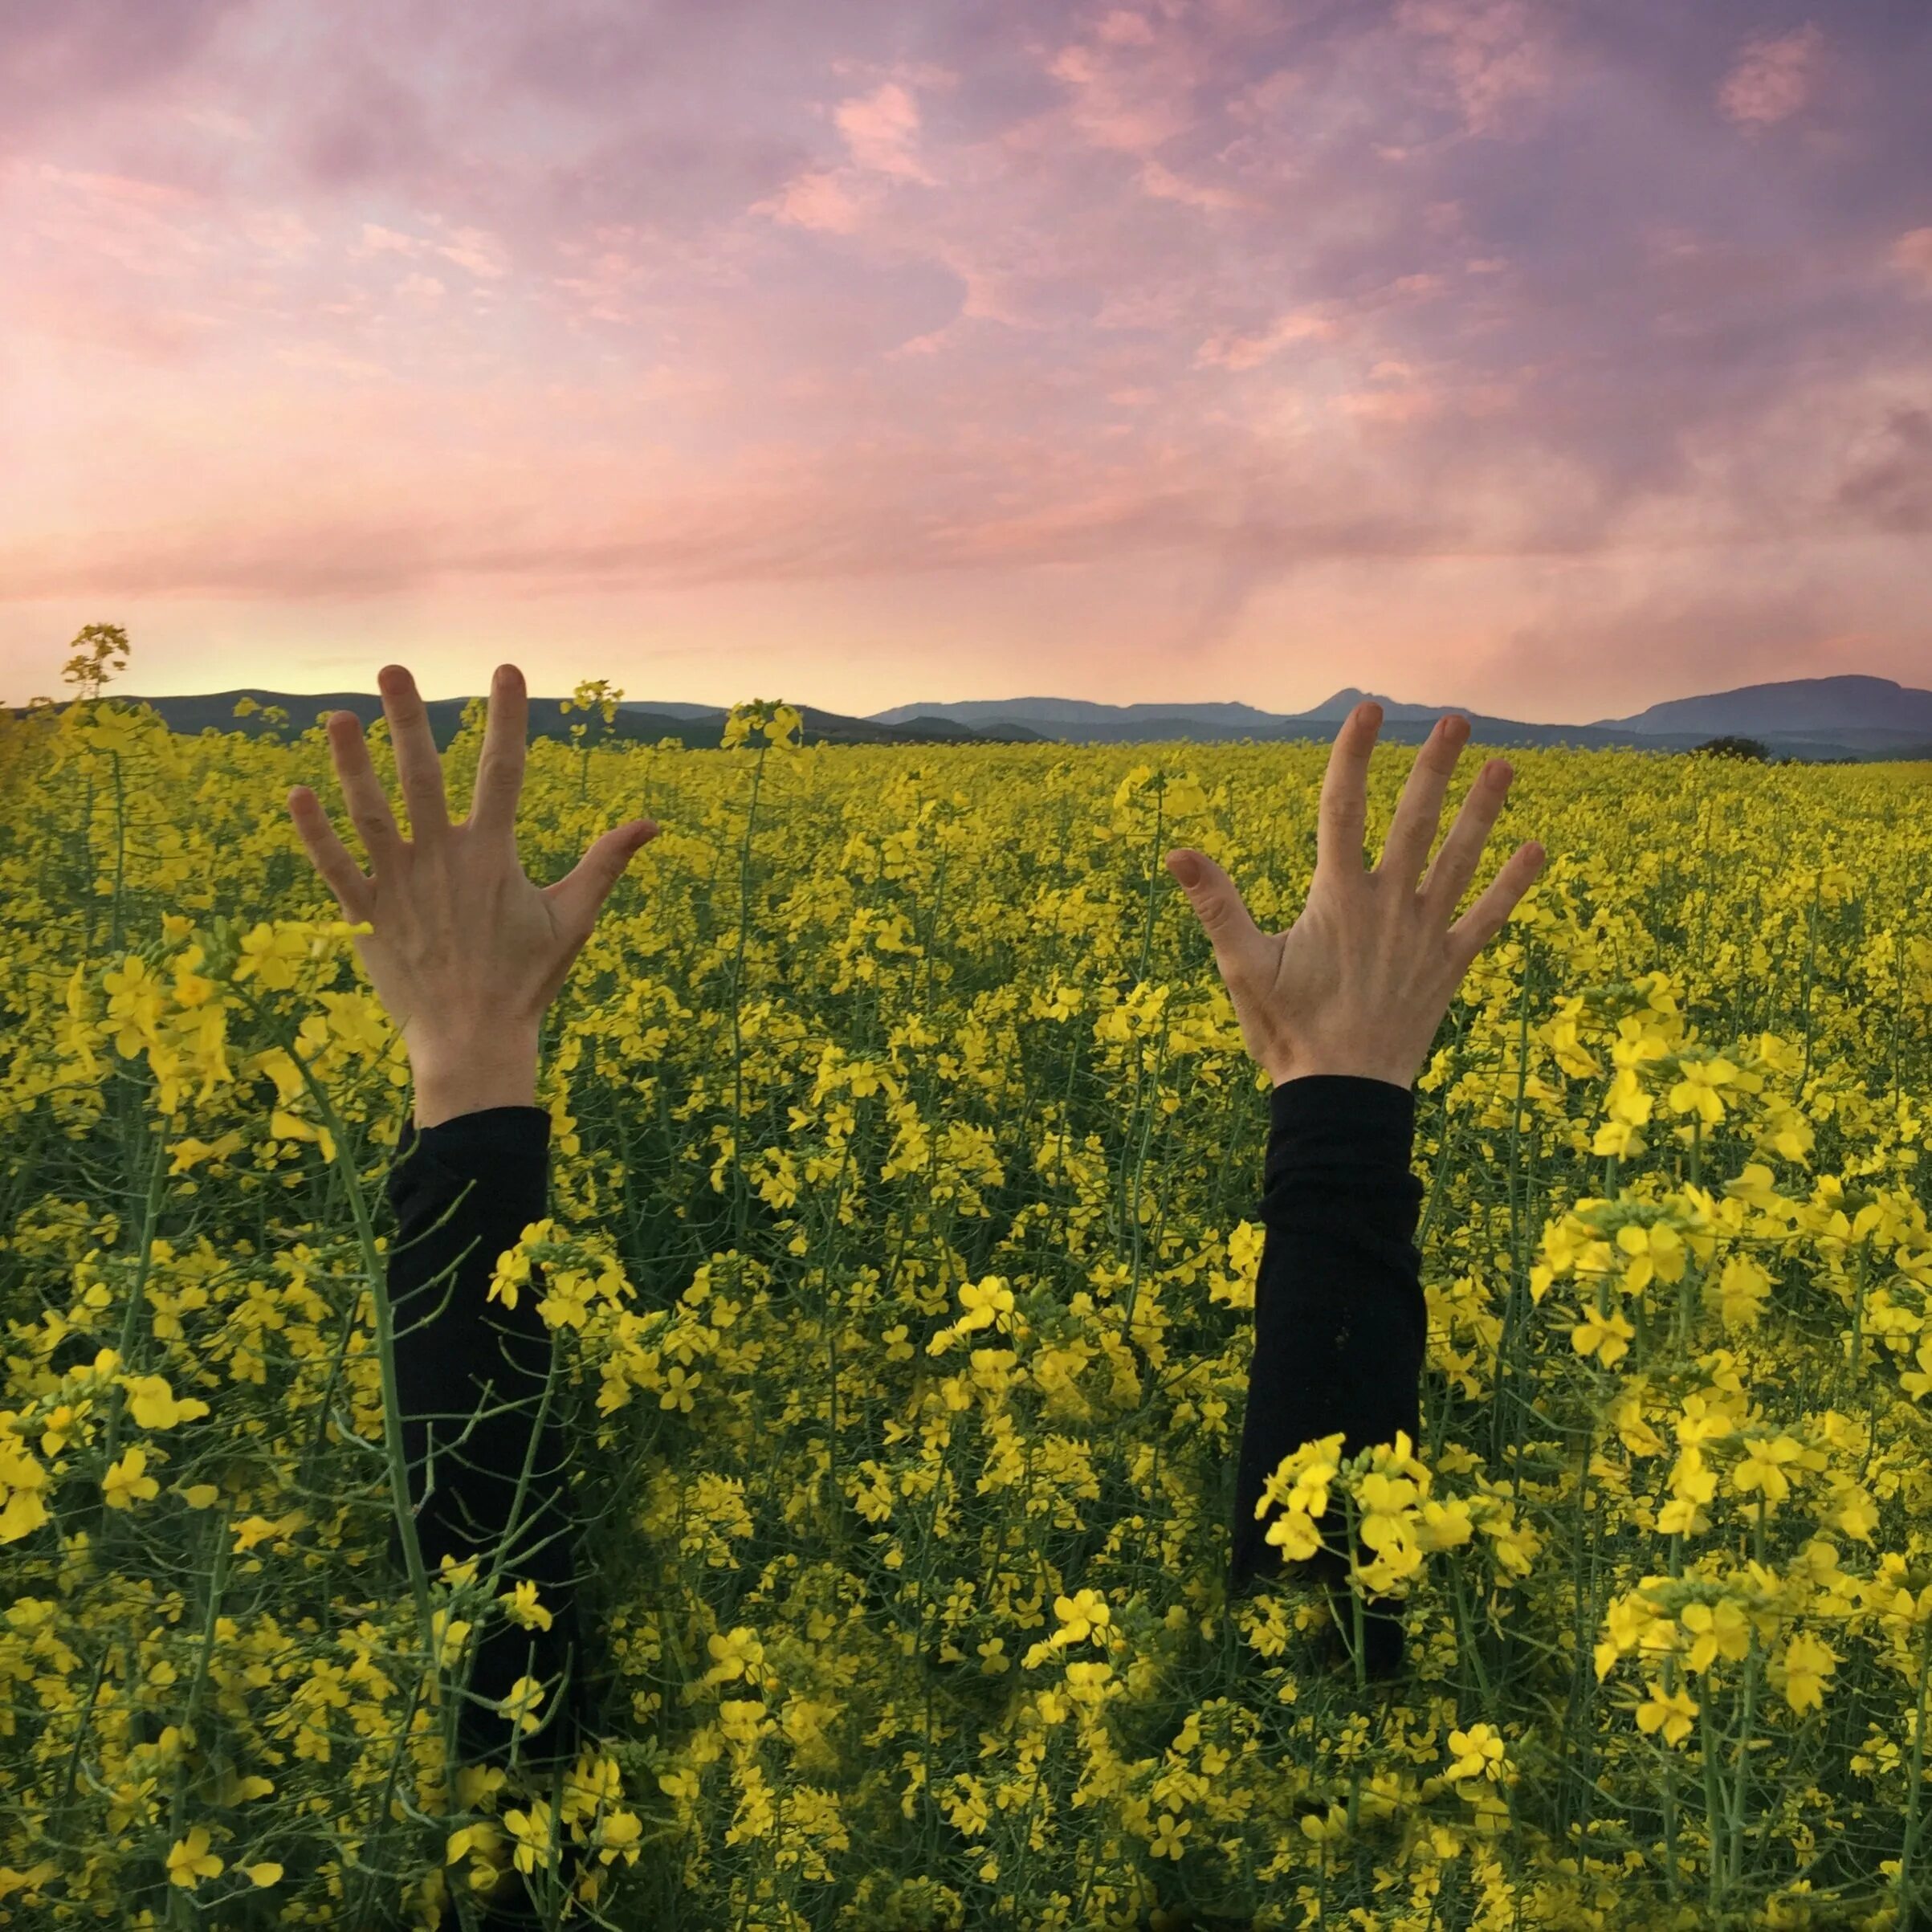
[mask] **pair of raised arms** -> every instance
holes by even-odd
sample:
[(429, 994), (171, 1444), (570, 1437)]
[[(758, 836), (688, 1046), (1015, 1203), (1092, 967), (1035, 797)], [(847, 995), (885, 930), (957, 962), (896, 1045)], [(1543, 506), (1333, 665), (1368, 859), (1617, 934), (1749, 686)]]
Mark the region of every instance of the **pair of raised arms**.
[[(354, 942), (376, 993), (402, 1036), (411, 1060), (418, 1127), (490, 1106), (534, 1104), (540, 1021), (631, 857), (661, 829), (648, 818), (622, 824), (599, 837), (568, 876), (540, 888), (525, 876), (516, 847), (516, 817), (524, 768), (528, 692), (520, 671), (506, 664), (495, 672), (470, 817), (452, 824), (427, 714), (409, 671), (389, 665), (378, 676), (412, 835), (402, 837), (353, 713), (334, 712), (328, 726), (332, 760), (369, 867), (357, 866), (310, 788), (293, 788), (287, 803), (307, 852), (348, 919), (373, 927)], [(1441, 718), (1417, 756), (1376, 866), (1365, 866), (1366, 779), (1382, 711), (1367, 700), (1353, 708), (1335, 739), (1321, 793), (1316, 870), (1301, 915), (1286, 931), (1262, 931), (1229, 876), (1202, 852), (1179, 847), (1165, 856), (1207, 931), (1248, 1051), (1277, 1084), (1310, 1074), (1342, 1074), (1412, 1085), (1457, 985), (1541, 869), (1545, 853), (1534, 841), (1519, 846), (1466, 911), (1457, 917), (1513, 777), (1506, 760), (1487, 762), (1432, 861), (1445, 796), (1470, 726), (1455, 713)]]

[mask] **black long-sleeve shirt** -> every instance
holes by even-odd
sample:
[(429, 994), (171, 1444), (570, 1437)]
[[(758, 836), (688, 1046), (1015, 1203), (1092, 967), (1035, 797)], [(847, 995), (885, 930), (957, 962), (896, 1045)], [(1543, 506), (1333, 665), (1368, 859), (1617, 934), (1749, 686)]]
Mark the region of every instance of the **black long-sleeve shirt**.
[[(547, 1211), (549, 1116), (536, 1107), (495, 1107), (402, 1135), (388, 1192), (398, 1226), (388, 1274), (398, 1327), (397, 1376), (412, 1490), (426, 1562), (487, 1550), (508, 1518), (527, 1455), (532, 1458), (522, 1520), (544, 1547), (507, 1565), (506, 1579), (532, 1579), (555, 1621), (547, 1633), (503, 1629), (479, 1649), (471, 1681), (474, 1693), (499, 1699), (524, 1673), (544, 1678), (569, 1663), (571, 1687), (556, 1724), (524, 1747), (535, 1757), (570, 1749), (584, 1715), (584, 1647), (574, 1593), (560, 1433), (552, 1414), (532, 1447), (532, 1412), (551, 1357), (551, 1339), (536, 1306), (543, 1291), (536, 1274), (512, 1310), (486, 1299), (497, 1257)], [(1282, 1555), (1253, 1513), (1267, 1473), (1303, 1441), (1341, 1430), (1345, 1453), (1419, 1429), (1418, 1391), (1427, 1325), (1414, 1234), (1423, 1189), (1410, 1168), (1415, 1104), (1411, 1090), (1367, 1078), (1310, 1074), (1274, 1087), (1258, 1216), (1266, 1229), (1257, 1285), (1248, 1398), (1237, 1469), (1229, 1585), (1233, 1593), (1283, 1572)], [(1400, 1661), (1402, 1631), (1396, 1606), (1372, 1604), (1366, 1626), (1368, 1669), (1379, 1675)], [(464, 1720), (471, 1748), (500, 1752), (507, 1726), (473, 1706)], [(520, 1397), (526, 1406), (489, 1416), (456, 1441), (489, 1381), (495, 1405)], [(1343, 1563), (1323, 1552), (1308, 1562), (1307, 1573), (1339, 1581)], [(1333, 1504), (1323, 1534), (1339, 1545), (1340, 1506)]]

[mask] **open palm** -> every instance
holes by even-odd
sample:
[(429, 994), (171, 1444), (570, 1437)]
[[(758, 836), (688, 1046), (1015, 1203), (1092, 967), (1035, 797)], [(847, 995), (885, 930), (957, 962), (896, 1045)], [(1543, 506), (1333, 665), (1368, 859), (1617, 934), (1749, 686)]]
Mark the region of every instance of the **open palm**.
[(528, 698), (521, 671), (507, 664), (495, 672), (470, 817), (451, 823), (441, 766), (422, 699), (406, 668), (388, 666), (377, 676), (411, 832), (401, 834), (353, 713), (336, 711), (328, 723), (331, 754), (349, 816), (369, 858), (368, 872), (357, 864), (309, 787), (292, 788), (287, 804), (308, 854), (348, 919), (372, 926), (354, 942), (372, 986), (407, 1045), (417, 1084), (418, 1125), (459, 1099), (473, 1105), (521, 1103), (532, 1090), (540, 1017), (593, 930), (600, 910), (633, 854), (660, 829), (651, 820), (630, 821), (602, 834), (566, 877), (541, 888), (525, 876), (516, 850), (516, 817), (524, 769)]
[(1473, 876), (1514, 775), (1506, 760), (1491, 760), (1472, 785), (1441, 850), (1429, 860), (1448, 785), (1471, 728), (1456, 713), (1441, 718), (1416, 758), (1376, 867), (1363, 865), (1367, 770), (1383, 714), (1372, 699), (1355, 707), (1336, 736), (1322, 786), (1316, 866), (1302, 915), (1286, 932), (1262, 931), (1225, 872), (1201, 852), (1183, 847), (1167, 854), (1169, 869), (1187, 891), (1210, 940), (1249, 1054), (1277, 1083), (1313, 1074), (1349, 1074), (1411, 1086), (1423, 1066), (1442, 1017), (1478, 952), (1498, 934), (1544, 862), (1543, 847), (1532, 841), (1519, 846), (1465, 913), (1454, 915)]

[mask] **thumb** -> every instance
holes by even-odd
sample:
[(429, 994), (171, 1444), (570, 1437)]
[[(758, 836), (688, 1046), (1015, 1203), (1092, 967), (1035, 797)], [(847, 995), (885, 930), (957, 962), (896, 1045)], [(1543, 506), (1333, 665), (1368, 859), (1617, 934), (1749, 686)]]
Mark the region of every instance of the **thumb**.
[(654, 821), (639, 819), (610, 829), (593, 842), (573, 871), (544, 890), (561, 922), (568, 927), (587, 933), (598, 912), (636, 851), (655, 836), (660, 829)]
[(1247, 942), (1262, 936), (1232, 879), (1213, 860), (1194, 848), (1179, 848), (1166, 854), (1168, 870), (1186, 893), (1219, 956), (1237, 952)]

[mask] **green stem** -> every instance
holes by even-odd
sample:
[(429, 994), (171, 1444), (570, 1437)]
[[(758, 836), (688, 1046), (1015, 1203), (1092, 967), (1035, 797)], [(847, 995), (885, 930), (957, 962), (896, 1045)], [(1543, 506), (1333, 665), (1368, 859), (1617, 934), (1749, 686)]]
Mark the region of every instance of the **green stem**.
[(410, 1494), (396, 1359), (393, 1310), (388, 1288), (386, 1262), (378, 1249), (368, 1202), (349, 1151), (350, 1137), (328, 1094), (292, 1041), (285, 1046), (332, 1139), (335, 1162), (348, 1199), (375, 1314), (377, 1351), (384, 1412), (384, 1450), (392, 1509), (397, 1519), (406, 1568), (430, 1669), (438, 1668), (428, 1578)]
[(1808, 915), (1808, 942), (1803, 995), (1803, 1008), (1805, 1029), (1803, 1068), (1798, 1093), (1801, 1100), (1809, 1080), (1813, 1052), (1814, 1028), (1812, 1005), (1816, 963), (1817, 925), (1822, 878), (1821, 870), (1814, 887), (1814, 894)]
[[(147, 1281), (151, 1270), (157, 1225), (165, 1190), (166, 1150), (163, 1139), (157, 1132), (153, 1138), (153, 1154), (144, 1208), (140, 1249), (134, 1278), (130, 1286), (116, 1350), (120, 1373), (133, 1373), (132, 1355)], [(111, 1467), (117, 1457), (125, 1401), (118, 1388), (115, 1390), (104, 1439), (104, 1467)], [(104, 1492), (100, 1515), (104, 1535), (111, 1520)]]
[[(1677, 1845), (1679, 1806), (1675, 1746), (1665, 1745), (1669, 1755), (1665, 1763), (1664, 1820), (1667, 1893), (1673, 1905), (1681, 1897), (1681, 1878)], [(1662, 1681), (1666, 1695), (1674, 1695), (1677, 1688), (1677, 1659), (1673, 1657), (1665, 1659)]]
[(1699, 1706), (1706, 1805), (1708, 1904), (1714, 1911), (1718, 1908), (1722, 1896), (1727, 1861), (1724, 1844), (1725, 1816), (1719, 1791), (1718, 1753), (1711, 1710), (1714, 1698), (1713, 1682), (1708, 1670), (1700, 1687)]
[(124, 781), (120, 752), (112, 752), (116, 813), (116, 843), (112, 916), (111, 948), (119, 951), (123, 930), (123, 892), (125, 869), (125, 834), (126, 824)]
[(1914, 1870), (1922, 1824), (1926, 1732), (1929, 1682), (1932, 1682), (1932, 1612), (1926, 1616), (1922, 1637), (1906, 1818), (1896, 1887), (1897, 1902), (1901, 1926), (1907, 1922), (1903, 1915), (1912, 1910), (1918, 1902)]
[(732, 976), (731, 1008), (733, 1071), (732, 1161), (734, 1180), (734, 1221), (736, 1244), (743, 1249), (748, 1225), (749, 1186), (745, 1176), (743, 1144), (744, 1125), (744, 1066), (741, 1029), (741, 988), (748, 936), (750, 866), (757, 806), (769, 740), (759, 747), (745, 829), (740, 848), (739, 925)]
[(1129, 1340), (1142, 1274), (1143, 1240), (1139, 1199), (1150, 1139), (1157, 1107), (1160, 1074), (1164, 1064), (1165, 1033), (1158, 1045), (1151, 1095), (1141, 1110), (1142, 1126), (1126, 1207), (1132, 1229), (1131, 1276), (1122, 1323), (1122, 1339)]
[(1728, 1879), (1734, 1885), (1741, 1877), (1747, 1794), (1750, 1772), (1750, 1751), (1753, 1726), (1759, 1653), (1757, 1635), (1754, 1628), (1746, 1662), (1741, 1710), (1741, 1728), (1738, 1748), (1730, 1814)]
[[(171, 1836), (177, 1840), (185, 1836), (187, 1827), (186, 1811), (190, 1756), (205, 1758), (196, 1731), (196, 1723), (207, 1681), (231, 1551), (227, 1508), (224, 1506), (215, 1521), (214, 1552), (194, 1677), (179, 1722), (183, 1735), (183, 1747), (173, 1780), (169, 1808)], [(194, 1924), (194, 1914), (185, 1894), (178, 1888), (169, 1887), (170, 1924), (184, 1927)]]

